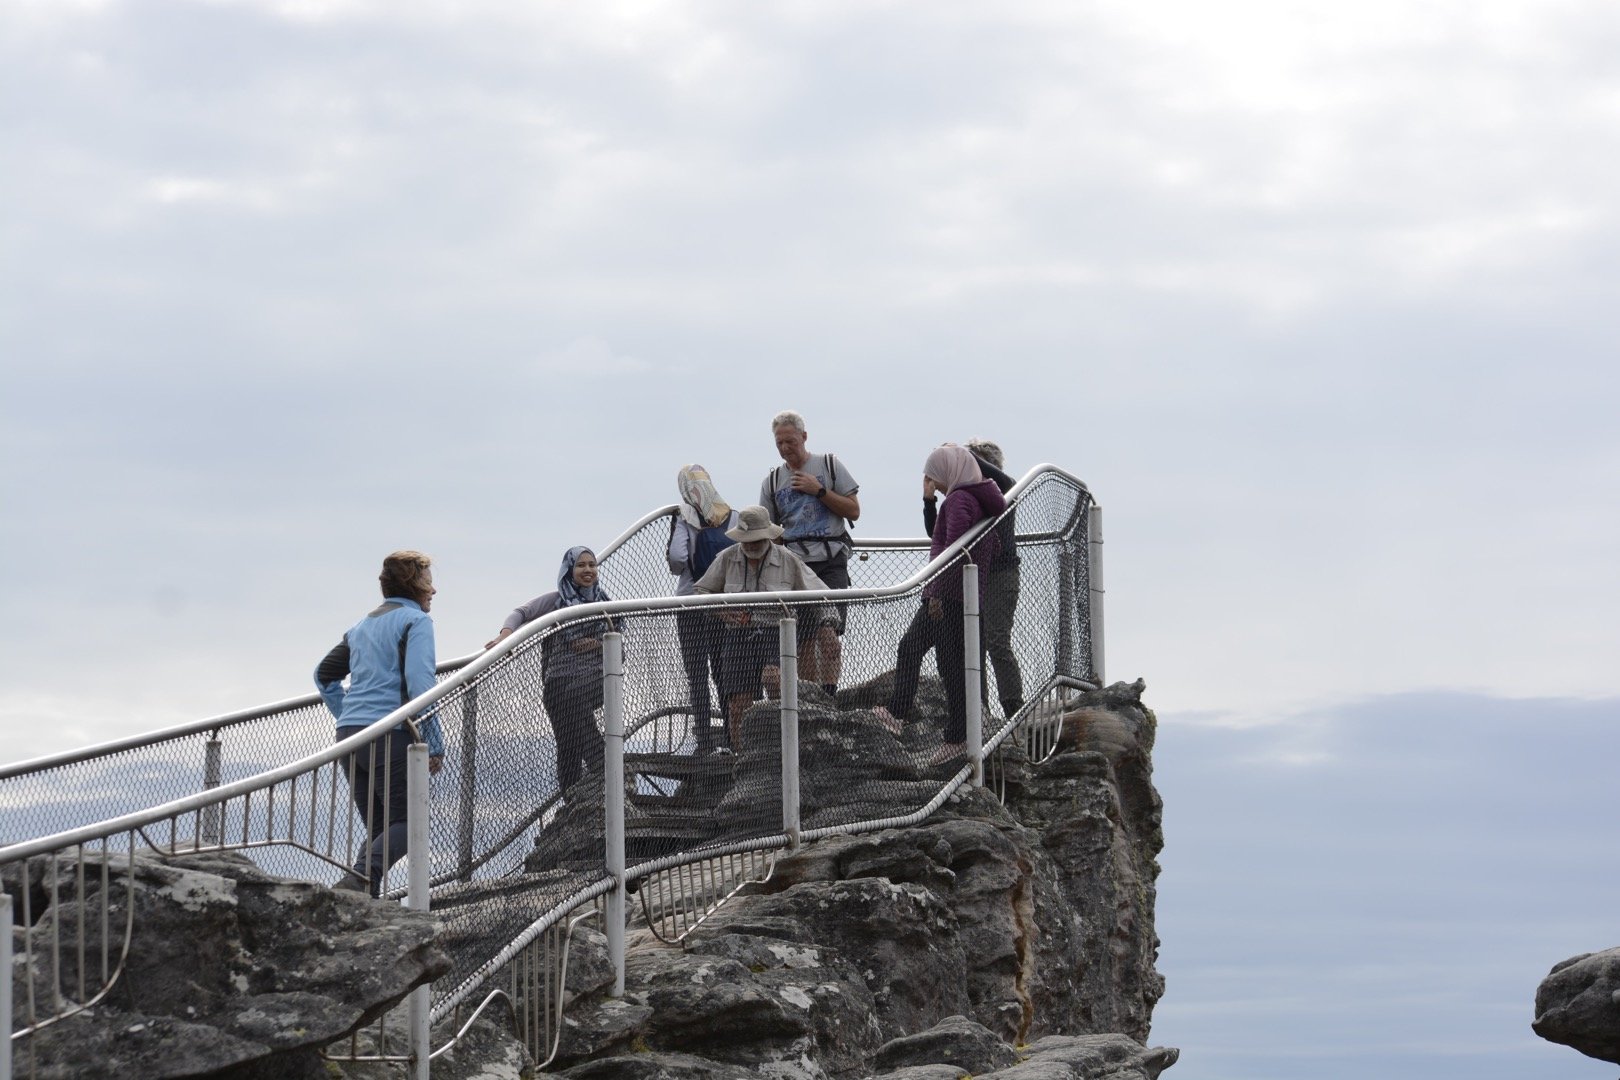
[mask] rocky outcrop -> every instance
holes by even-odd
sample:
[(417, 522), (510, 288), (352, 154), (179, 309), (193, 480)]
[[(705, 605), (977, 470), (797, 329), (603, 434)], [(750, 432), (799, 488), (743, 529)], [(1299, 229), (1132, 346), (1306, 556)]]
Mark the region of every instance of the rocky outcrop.
[[(568, 1014), (556, 1068), (566, 1076), (728, 1077), (764, 1075), (790, 1077), (940, 1076), (1151, 1077), (1175, 1060), (1174, 1050), (1145, 1050), (1153, 1006), (1164, 990), (1154, 966), (1153, 910), (1161, 807), (1151, 783), (1150, 755), (1155, 723), (1137, 682), (1068, 701), (1059, 752), (1037, 765), (1012, 752), (1005, 757), (1005, 806), (987, 789), (961, 789), (931, 818), (915, 827), (824, 839), (780, 859), (770, 881), (731, 901), (674, 948), (644, 936), (630, 951), (625, 998), (611, 999), (602, 987), (584, 987)], [(820, 757), (820, 808), (843, 806), (835, 791), (860, 792), (859, 780), (837, 774), (860, 769), (863, 758), (829, 752)], [(819, 723), (808, 742), (893, 738), (858, 719), (851, 732)]]
[[(582, 926), (571, 948), (562, 1046), (548, 1071), (570, 1077), (753, 1078), (956, 1080), (959, 1076), (1149, 1080), (1175, 1060), (1175, 1050), (1147, 1048), (1153, 1006), (1162, 993), (1153, 916), (1161, 808), (1150, 778), (1155, 721), (1136, 682), (1049, 703), (1064, 732), (1056, 751), (1037, 763), (1010, 745), (996, 762), (992, 787), (958, 789), (929, 819), (910, 827), (825, 838), (779, 858), (771, 878), (733, 899), (673, 947), (633, 928), (624, 997), (613, 999), (602, 934)], [(44, 1077), (99, 1075), (380, 1079), (390, 1067), (321, 1062), (316, 1051), (356, 1031), (364, 1052), (383, 1015), (413, 987), (447, 970), (444, 942), (499, 947), (457, 928), (461, 902), (510, 907), (538, 889), (566, 890), (571, 876), (600, 866), (599, 802), (583, 787), (538, 836), (529, 872), (452, 889), (438, 919), (320, 886), (268, 877), (242, 857), (140, 858), (130, 897), (115, 874), (113, 911), (138, 911), (128, 968), (106, 1003), (24, 1041)], [(802, 809), (805, 828), (904, 814), (924, 804), (962, 763), (928, 766), (939, 726), (925, 721), (892, 735), (867, 708), (882, 687), (863, 687), (834, 701), (810, 687), (801, 702)], [(737, 759), (646, 760), (638, 767), (678, 782), (678, 794), (661, 799), (638, 787), (629, 812), (648, 848), (732, 821), (759, 822), (764, 836), (780, 823), (776, 708), (765, 702), (749, 712)], [(531, 1064), (492, 1014), (464, 1044), (434, 1062), (435, 1077), (520, 1077)], [(14, 932), (41, 941), (77, 914), (42, 883), (67, 879), (38, 861), (8, 870), (8, 889), (28, 888), (37, 925)], [(944, 712), (935, 680), (918, 696), (921, 716)]]
[(1609, 1062), (1620, 1063), (1620, 947), (1575, 957), (1557, 964), (1539, 986), (1536, 994), (1533, 1030), (1544, 1039), (1571, 1047), (1588, 1056)]
[[(135, 857), (133, 883), (126, 888), (123, 857), (110, 868), (108, 916), (117, 944), (131, 903), (136, 922), (124, 971), (105, 1001), (29, 1037), (16, 1050), (42, 1080), (95, 1076), (276, 1078), (327, 1077), (318, 1050), (381, 1016), (410, 991), (449, 969), (449, 958), (433, 944), (438, 928), (432, 916), (317, 885), (267, 876), (241, 855), (203, 855), (174, 859), (144, 854)], [(29, 888), (35, 925), (15, 927), (14, 1002), (26, 1001), (22, 948), (31, 934), (36, 958), (48, 957), (52, 936), (60, 933), (65, 956), (73, 956), (81, 911), (90, 911), (86, 929), (92, 957), (99, 951), (100, 900), (99, 867), (92, 862), (83, 896), (62, 884), (54, 896), (44, 883), (73, 881), (72, 865), (65, 860), (53, 875), (47, 856), (7, 868), (7, 891)], [(33, 971), (37, 1000), (48, 1000), (51, 989), (42, 962)], [(65, 971), (60, 992), (71, 998), (77, 987)]]

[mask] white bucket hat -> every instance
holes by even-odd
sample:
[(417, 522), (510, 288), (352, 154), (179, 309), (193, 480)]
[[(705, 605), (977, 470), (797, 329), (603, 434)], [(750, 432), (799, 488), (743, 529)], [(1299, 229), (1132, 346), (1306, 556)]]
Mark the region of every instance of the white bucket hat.
[(735, 541), (744, 542), (766, 539), (773, 540), (779, 538), (783, 533), (782, 527), (771, 522), (767, 510), (762, 506), (745, 507), (739, 513), (738, 524), (724, 534)]

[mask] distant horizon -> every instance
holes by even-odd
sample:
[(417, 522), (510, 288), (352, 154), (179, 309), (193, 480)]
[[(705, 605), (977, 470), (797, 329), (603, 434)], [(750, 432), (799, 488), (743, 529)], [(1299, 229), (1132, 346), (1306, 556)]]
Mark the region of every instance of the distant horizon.
[[(1183, 1080), (1284, 1080), (1307, 1062), (1322, 1080), (1380, 1075), (1466, 1075), (1491, 1080), (1536, 1076), (1542, 1080), (1611, 1080), (1615, 1066), (1537, 1037), (1530, 1029), (1537, 986), (1553, 966), (1571, 957), (1620, 945), (1620, 924), (1609, 903), (1620, 883), (1620, 866), (1610, 852), (1620, 796), (1609, 783), (1607, 750), (1620, 719), (1620, 699), (1515, 701), (1456, 693), (1414, 693), (1365, 700), (1318, 713), (1307, 727), (1235, 730), (1161, 720), (1154, 779), (1165, 802), (1166, 843), (1159, 886), (1160, 967), (1168, 990), (1155, 1015), (1153, 1041), (1182, 1047)], [(1253, 869), (1270, 861), (1287, 870), (1256, 891)], [(1225, 778), (1241, 760), (1259, 765), (1237, 786)]]

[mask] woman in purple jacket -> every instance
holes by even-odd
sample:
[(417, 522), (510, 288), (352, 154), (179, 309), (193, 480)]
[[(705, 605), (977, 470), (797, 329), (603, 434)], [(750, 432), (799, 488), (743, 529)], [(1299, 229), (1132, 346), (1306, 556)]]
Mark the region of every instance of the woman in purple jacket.
[[(967, 699), (961, 559), (956, 560), (923, 588), (926, 622), (935, 650), (936, 662), (946, 693), (948, 714), (943, 743), (928, 764), (944, 763), (960, 755), (965, 748)], [(937, 516), (929, 557), (934, 559), (981, 520), (1001, 515), (1007, 505), (995, 482), (985, 479), (974, 456), (964, 448), (948, 442), (930, 453), (924, 467), (924, 498), (943, 492), (947, 494)], [(919, 673), (917, 664), (898, 664), (889, 707), (875, 710), (881, 719), (907, 720), (914, 701)], [(989, 565), (999, 550), (999, 538), (988, 531), (970, 549), (971, 560), (982, 567)], [(982, 604), (987, 575), (981, 573), (978, 581)]]

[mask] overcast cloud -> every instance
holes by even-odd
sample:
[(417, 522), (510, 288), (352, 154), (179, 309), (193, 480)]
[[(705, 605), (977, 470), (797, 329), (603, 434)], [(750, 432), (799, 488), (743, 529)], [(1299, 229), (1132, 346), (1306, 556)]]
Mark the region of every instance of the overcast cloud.
[[(1312, 746), (1313, 717), (1378, 727), (1389, 695), (1467, 693), (1467, 702), (1615, 699), (1617, 424), (1620, 9), (1599, 2), (1267, 3), (444, 3), (11, 0), (0, 19), (0, 365), (0, 552), (10, 569), (0, 652), (0, 711), (12, 760), (306, 692), (312, 664), (370, 601), (380, 554), (413, 545), (436, 556), (440, 655), (470, 653), (514, 604), (548, 588), (564, 547), (606, 541), (673, 494), (676, 467), (700, 460), (740, 505), (775, 459), (766, 421), (787, 406), (809, 417), (811, 450), (834, 449), (862, 482), (864, 536), (913, 535), (921, 460), (942, 439), (998, 437), (1015, 472), (1049, 460), (1086, 478), (1106, 510), (1109, 674), (1148, 677), (1165, 759), (1206, 742), (1245, 784), (1267, 776), (1239, 753), (1255, 730), (1269, 747)], [(1537, 732), (1550, 754), (1601, 761), (1615, 739), (1556, 708)], [(1171, 791), (1164, 903), (1174, 910), (1176, 850), (1193, 844), (1203, 796)], [(1166, 937), (1167, 1017), (1189, 1004), (1173, 957), (1224, 931), (1207, 922)], [(1600, 926), (1580, 942), (1538, 938), (1534, 967), (1617, 941)], [(1188, 1037), (1183, 1080), (1213, 1077)], [(1347, 823), (1337, 843), (1382, 834)], [(1290, 906), (1303, 935), (1320, 917)]]

